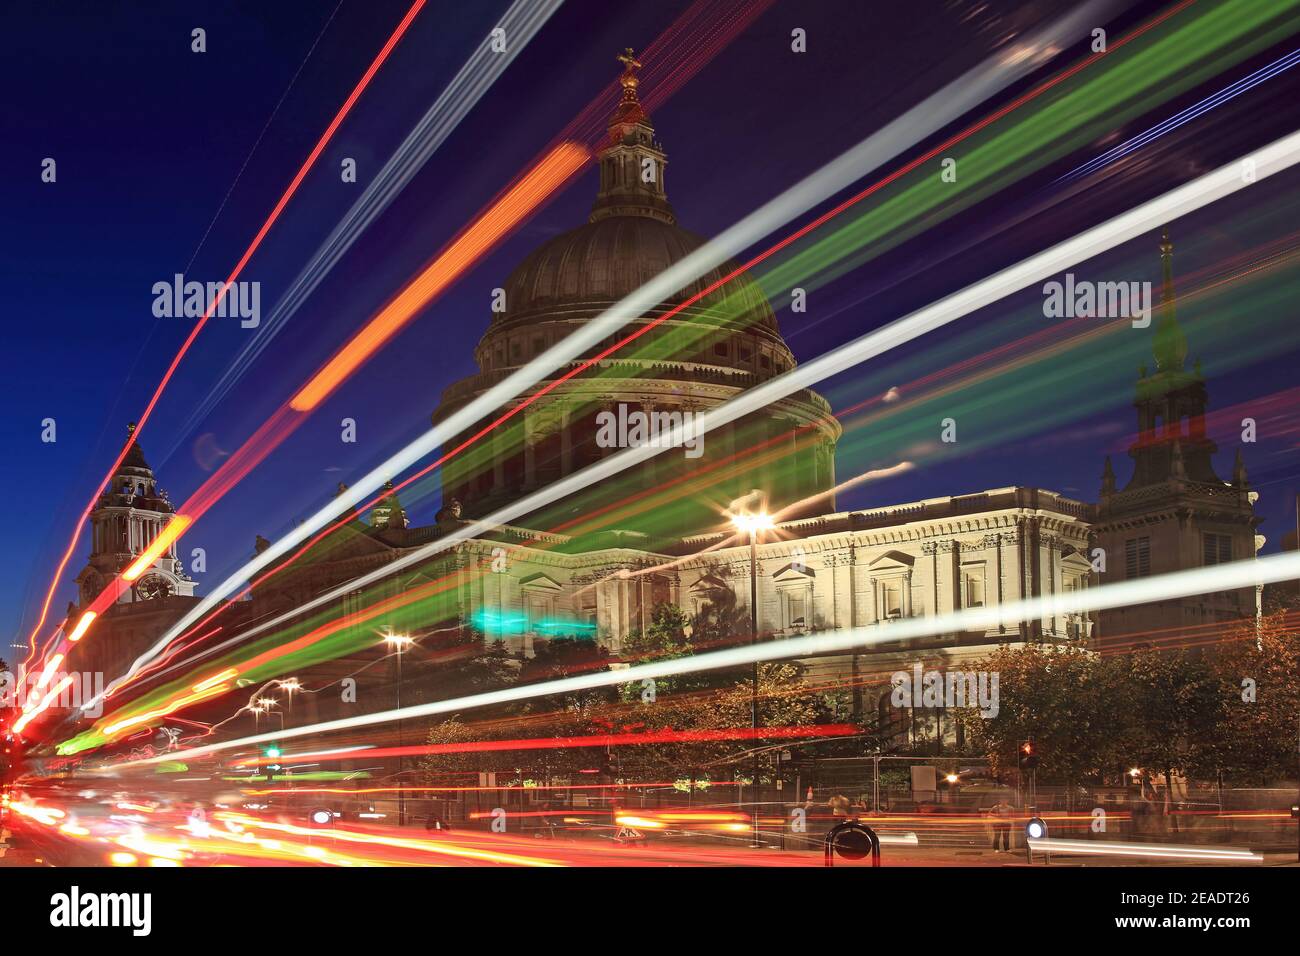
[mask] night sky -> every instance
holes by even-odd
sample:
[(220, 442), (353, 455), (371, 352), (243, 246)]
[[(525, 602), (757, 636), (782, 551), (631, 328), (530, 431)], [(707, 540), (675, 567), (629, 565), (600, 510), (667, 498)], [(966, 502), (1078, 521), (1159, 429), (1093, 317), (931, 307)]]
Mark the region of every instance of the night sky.
[[(151, 286), (179, 272), (205, 280), (224, 279), (308, 151), (409, 5), (405, 0), (187, 3), (173, 4), (23, 3), (8, 11), (0, 42), (2, 204), (0, 314), (5, 330), (1, 476), (13, 502), (0, 555), (0, 625), (21, 640), (78, 515), (189, 329), (185, 320), (153, 318)], [(213, 320), (180, 368), (140, 443), (173, 501), (182, 501), (205, 479), (214, 449), (232, 451), (617, 75), (616, 53), (649, 45), (689, 4), (568, 0), (210, 417), (188, 430), (189, 418), (251, 333), (233, 320)], [(669, 158), (667, 189), (683, 227), (712, 236), (992, 53), (998, 30), (969, 0), (913, 0), (907, 4), (779, 0), (652, 116)], [(1295, 47), (1295, 40), (1259, 54), (1001, 193), (818, 290), (807, 313), (777, 315), (796, 357), (803, 361), (1292, 130), (1300, 80), (1287, 73), (1208, 115), (1115, 184), (1002, 230), (999, 224), (1033, 205), (1071, 167)], [(202, 545), (209, 555), (199, 593), (251, 556), (254, 534), (275, 537), (328, 500), (338, 481), (352, 481), (427, 429), (442, 388), (475, 370), (471, 352), (487, 324), (490, 292), (538, 242), (586, 220), (597, 175), (590, 169), (424, 313), (186, 535), (183, 551)], [(371, 85), (243, 276), (262, 282), (262, 315), (508, 6), (486, 1), (429, 4)], [(840, 507), (869, 507), (1016, 484), (1044, 487), (1095, 501), (1103, 458), (1134, 426), (1130, 391), (1114, 395), (1108, 409), (1003, 445), (967, 450), (841, 498)], [(1297, 202), (1300, 177), (1285, 175), (1177, 224), (1178, 270), (1192, 272), (1282, 235), (1271, 225), (1252, 226), (1251, 209)], [(1293, 442), (1264, 437), (1246, 455), (1271, 551), (1291, 524), (1300, 480)], [(1218, 370), (1205, 355), (1212, 407), (1246, 403), (1294, 385), (1299, 336), (1270, 343), (1269, 354), (1247, 367)], [(1006, 25), (1030, 26), (1074, 4), (991, 3)], [(1157, 235), (1115, 251), (1158, 284)], [(837, 409), (863, 399), (850, 373), (820, 388)], [(60, 617), (89, 547), (82, 541), (51, 613)], [(991, 308), (906, 351), (912, 356), (1000, 312)], [(1109, 25), (1114, 35), (1163, 6), (1135, 2)], [(438, 502), (412, 495), (415, 524), (430, 524)], [(343, 157), (357, 158), (361, 185), (339, 182)], [(339, 442), (339, 420), (357, 419), (359, 442)], [(808, 31), (808, 54), (790, 53), (791, 28)], [(207, 29), (207, 53), (190, 52), (190, 30)], [(39, 180), (44, 157), (58, 161), (58, 183)], [(41, 420), (57, 421), (58, 442), (41, 443)], [(1217, 464), (1227, 478), (1235, 445), (1224, 445)], [(1195, 309), (1184, 322), (1196, 357)], [(1005, 308), (1033, 308), (1032, 290)]]

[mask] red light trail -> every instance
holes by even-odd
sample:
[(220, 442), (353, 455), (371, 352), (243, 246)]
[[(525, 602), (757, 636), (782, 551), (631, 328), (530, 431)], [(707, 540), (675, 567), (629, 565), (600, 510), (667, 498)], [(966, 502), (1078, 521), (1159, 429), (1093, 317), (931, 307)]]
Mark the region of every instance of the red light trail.
[(137, 420), (135, 428), (78, 518), (70, 541), (58, 564), (43, 601), (37, 621), (28, 638), (29, 649), (25, 664), (30, 664), (37, 651), (37, 637), (47, 618), (50, 605), (82, 531), (103, 487), (114, 475), (142, 430), (184, 357), (224, 297), (231, 284), (238, 278), (342, 123), (424, 6), (427, 0), (415, 0), (344, 102), (295, 175), (200, 320), (195, 325), (171, 361), (145, 408)]
[[(387, 495), (399, 491), (433, 471), (550, 392), (598, 363), (782, 250), (913, 170), (1070, 78), (1115, 50), (1123, 47), (1193, 4), (1196, 0), (1184, 0), (1111, 43), (1107, 51), (1092, 54), (900, 167), (763, 251), (660, 316), (653, 319), (595, 355), (578, 363), (431, 463), (359, 507), (360, 512), (374, 507)], [(244, 598), (256, 586), (289, 567), (319, 542), (347, 524), (349, 520), (343, 519), (319, 532), (283, 562), (250, 583), (248, 587), (206, 616), (187, 634), (205, 626), (228, 607)]]

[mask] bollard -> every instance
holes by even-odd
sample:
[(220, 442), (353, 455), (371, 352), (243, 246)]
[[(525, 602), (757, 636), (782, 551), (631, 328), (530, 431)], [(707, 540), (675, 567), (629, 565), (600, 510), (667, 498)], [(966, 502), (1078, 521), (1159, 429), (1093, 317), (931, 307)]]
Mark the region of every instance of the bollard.
[(832, 827), (825, 837), (825, 865), (829, 867), (834, 866), (834, 857), (836, 852), (847, 859), (861, 859), (870, 854), (873, 867), (880, 867), (880, 841), (873, 829), (859, 822), (850, 820), (842, 822)]

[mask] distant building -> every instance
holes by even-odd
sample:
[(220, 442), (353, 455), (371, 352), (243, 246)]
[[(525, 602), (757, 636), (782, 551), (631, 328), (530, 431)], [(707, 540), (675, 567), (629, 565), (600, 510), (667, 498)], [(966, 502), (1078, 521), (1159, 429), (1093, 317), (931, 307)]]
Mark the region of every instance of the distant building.
[[(1177, 321), (1172, 262), (1173, 248), (1166, 229), (1161, 246), (1163, 269), (1162, 302), (1154, 339), (1155, 370), (1142, 369), (1135, 400), (1138, 420), (1138, 437), (1128, 451), (1135, 467), (1130, 481), (1120, 489), (1108, 458), (1105, 465), (1094, 533), (1108, 560), (1101, 583), (1139, 578), (1252, 557), (1263, 544), (1253, 506), (1258, 496), (1250, 487), (1239, 449), (1230, 482), (1222, 480), (1213, 468), (1216, 445), (1205, 433), (1208, 398), (1199, 362), (1190, 370), (1186, 369), (1187, 341)], [(1254, 589), (1239, 589), (1110, 610), (1102, 614), (1104, 636), (1124, 635), (1157, 643), (1183, 633), (1194, 643), (1207, 639), (1206, 630), (1256, 613), (1257, 598)]]

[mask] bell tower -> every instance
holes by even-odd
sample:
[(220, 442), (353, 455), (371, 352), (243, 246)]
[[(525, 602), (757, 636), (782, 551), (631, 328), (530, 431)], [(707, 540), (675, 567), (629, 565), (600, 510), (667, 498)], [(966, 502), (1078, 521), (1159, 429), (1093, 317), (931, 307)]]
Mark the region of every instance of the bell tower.
[[(1163, 277), (1153, 347), (1154, 369), (1141, 368), (1136, 390), (1137, 435), (1127, 451), (1133, 462), (1133, 475), (1121, 490), (1109, 457), (1105, 461), (1095, 534), (1107, 562), (1099, 580), (1104, 584), (1255, 557), (1257, 547), (1254, 504), (1258, 494), (1250, 489), (1239, 449), (1230, 482), (1219, 478), (1212, 460), (1219, 447), (1206, 434), (1207, 389), (1199, 361), (1190, 371), (1186, 369), (1187, 339), (1177, 319), (1172, 261), (1173, 246), (1166, 226), (1160, 247)], [(1213, 639), (1215, 625), (1253, 616), (1256, 610), (1254, 591), (1243, 589), (1109, 610), (1099, 614), (1099, 635), (1102, 643), (1197, 644)]]

